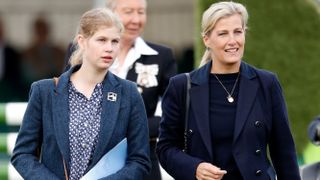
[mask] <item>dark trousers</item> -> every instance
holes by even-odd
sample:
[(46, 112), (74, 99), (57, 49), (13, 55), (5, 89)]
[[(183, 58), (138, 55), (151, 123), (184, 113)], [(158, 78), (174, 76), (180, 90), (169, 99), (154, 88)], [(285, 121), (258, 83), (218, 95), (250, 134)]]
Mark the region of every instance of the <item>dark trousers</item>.
[(152, 164), (152, 166), (150, 174), (143, 179), (145, 180), (161, 180), (161, 174), (159, 165), (157, 157), (155, 151), (156, 143), (155, 141), (151, 141), (150, 144), (150, 157)]

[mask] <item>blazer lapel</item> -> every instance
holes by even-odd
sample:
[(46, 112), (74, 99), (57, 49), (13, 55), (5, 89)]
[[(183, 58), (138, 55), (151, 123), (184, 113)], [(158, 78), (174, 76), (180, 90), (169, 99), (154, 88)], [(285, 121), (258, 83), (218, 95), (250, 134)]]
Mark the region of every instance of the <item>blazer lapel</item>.
[(244, 63), (242, 63), (241, 68), (241, 73), (239, 89), (238, 100), (237, 108), (236, 112), (235, 125), (234, 135), (233, 142), (235, 143), (240, 134), (249, 114), (255, 99), (258, 88), (258, 83), (255, 77), (256, 75), (248, 65)]
[(61, 153), (66, 161), (66, 162), (70, 162), (69, 143), (69, 114), (68, 87), (69, 77), (71, 73), (71, 71), (67, 71), (69, 72), (63, 74), (59, 79), (59, 81), (57, 85), (53, 84), (54, 88), (54, 92), (52, 94), (52, 106), (53, 122), (56, 139), (58, 145)]
[(209, 87), (208, 80), (212, 62), (208, 64), (195, 71), (191, 72), (190, 74), (192, 86), (190, 90), (190, 98), (191, 106), (190, 111), (196, 116), (193, 116), (195, 119), (201, 136), (209, 155), (212, 159), (212, 145), (210, 129), (209, 116)]
[[(117, 119), (120, 108), (121, 96), (121, 87), (118, 81), (112, 73), (108, 72), (108, 73), (103, 83), (104, 84), (103, 91), (102, 111), (101, 118), (100, 131), (98, 143), (95, 151), (93, 156), (93, 160), (87, 169), (91, 169), (93, 165), (97, 163), (100, 158), (104, 155), (113, 132)], [(69, 135), (69, 114), (68, 85), (71, 73), (76, 70), (80, 68), (80, 66), (76, 66), (60, 76), (57, 86), (55, 86), (53, 80), (52, 82), (54, 89), (52, 93), (53, 121), (54, 129), (57, 142), (62, 155), (66, 162), (70, 162)]]
[(114, 130), (120, 108), (121, 96), (121, 87), (119, 83), (115, 78), (113, 74), (109, 72), (104, 82), (104, 86), (103, 93), (104, 95), (102, 103), (102, 112), (101, 117), (100, 130), (98, 142), (94, 153), (92, 162), (87, 169), (91, 169), (100, 159), (106, 152), (109, 142)]
[(209, 116), (209, 89), (208, 84), (200, 86), (191, 88), (190, 90), (191, 108), (192, 113), (196, 115), (193, 117), (195, 117), (198, 128), (199, 126), (199, 131), (203, 141), (206, 147), (211, 158), (212, 158), (212, 146), (210, 129)]

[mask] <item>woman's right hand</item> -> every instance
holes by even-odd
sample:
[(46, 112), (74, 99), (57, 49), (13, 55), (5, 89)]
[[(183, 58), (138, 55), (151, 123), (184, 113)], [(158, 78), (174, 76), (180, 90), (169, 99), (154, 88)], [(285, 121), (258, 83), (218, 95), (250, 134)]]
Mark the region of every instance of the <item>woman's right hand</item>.
[(223, 177), (227, 172), (226, 170), (222, 170), (219, 168), (209, 163), (204, 162), (199, 164), (196, 170), (196, 176), (197, 180), (221, 180)]

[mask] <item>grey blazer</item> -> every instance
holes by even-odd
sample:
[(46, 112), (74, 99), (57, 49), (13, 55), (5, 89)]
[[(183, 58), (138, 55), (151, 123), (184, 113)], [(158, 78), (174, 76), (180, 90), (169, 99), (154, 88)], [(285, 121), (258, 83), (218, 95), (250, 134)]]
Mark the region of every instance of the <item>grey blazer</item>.
[[(30, 95), (28, 104), (18, 136), (11, 161), (14, 166), (24, 179), (44, 179), (48, 180), (55, 179), (65, 179), (64, 175), (63, 158), (67, 164), (67, 171), (69, 171), (70, 154), (69, 149), (69, 113), (68, 90), (68, 85), (72, 72), (78, 70), (80, 66), (76, 66), (61, 75), (56, 87), (52, 79), (41, 80), (33, 83), (31, 87)], [(150, 170), (149, 148), (147, 119), (142, 98), (138, 92), (135, 84), (131, 82), (121, 79), (109, 72), (108, 72), (103, 82), (103, 90), (104, 98), (102, 103), (101, 126), (98, 143), (87, 170), (91, 169), (99, 160), (100, 158), (124, 138), (127, 137), (128, 143), (128, 154), (126, 163), (124, 167), (116, 173), (102, 179), (142, 179)], [(116, 100), (112, 101), (107, 97), (110, 92), (117, 94)], [(38, 157), (37, 147), (41, 147), (40, 159)]]

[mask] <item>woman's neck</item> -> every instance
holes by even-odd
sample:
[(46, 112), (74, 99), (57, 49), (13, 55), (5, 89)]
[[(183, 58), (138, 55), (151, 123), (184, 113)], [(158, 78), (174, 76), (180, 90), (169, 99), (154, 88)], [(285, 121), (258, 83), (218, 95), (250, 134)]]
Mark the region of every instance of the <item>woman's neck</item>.
[(236, 73), (240, 71), (240, 62), (235, 64), (225, 65), (223, 65), (215, 64), (213, 61), (211, 69), (211, 73), (218, 74), (225, 74)]
[(121, 42), (120, 47), (120, 51), (117, 58), (120, 65), (121, 66), (122, 66), (129, 51), (133, 46), (134, 45), (134, 41), (130, 40), (128, 40), (122, 39)]
[(76, 77), (76, 79), (78, 75), (79, 79), (81, 79), (87, 83), (91, 84), (95, 84), (94, 85), (103, 81), (107, 72), (108, 71), (104, 69), (98, 70), (92, 67), (87, 66), (83, 65), (82, 65), (80, 69), (77, 71), (75, 75), (77, 75)]
[(72, 74), (70, 79), (77, 90), (83, 94), (88, 98), (90, 98), (96, 85), (104, 80), (107, 70), (99, 71), (96, 70), (96, 69), (88, 67), (89, 66), (82, 65), (79, 70)]

